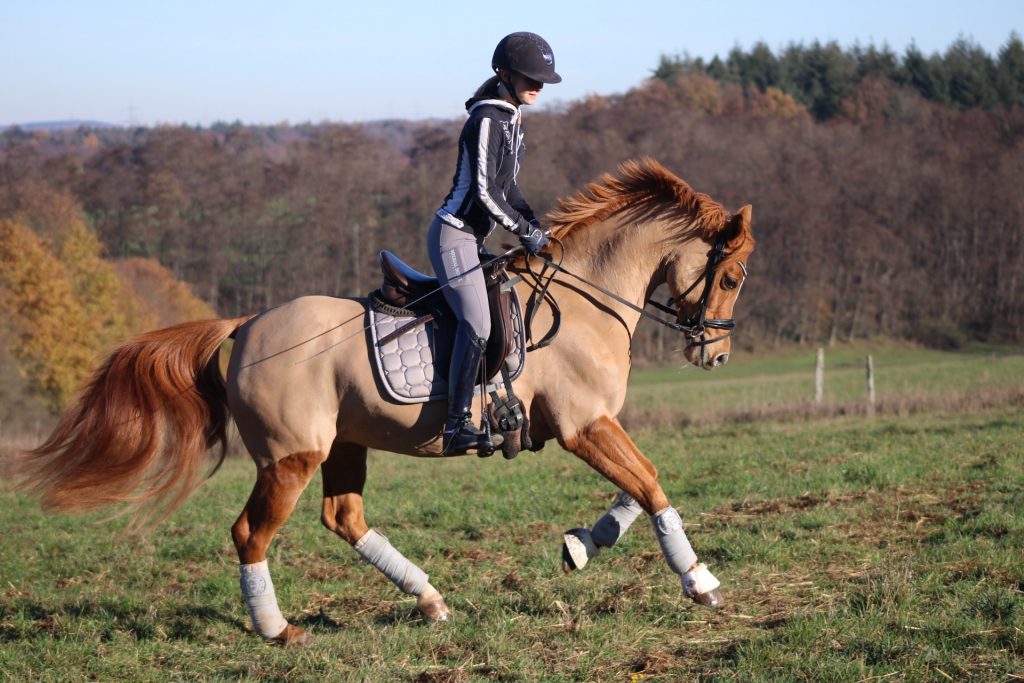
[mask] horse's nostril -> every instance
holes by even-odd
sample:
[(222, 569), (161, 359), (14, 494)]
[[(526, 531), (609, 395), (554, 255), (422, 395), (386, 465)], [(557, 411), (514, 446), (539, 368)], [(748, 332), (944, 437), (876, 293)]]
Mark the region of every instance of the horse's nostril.
[(729, 353), (718, 354), (714, 360), (714, 364), (716, 367), (722, 365), (726, 364), (729, 358)]

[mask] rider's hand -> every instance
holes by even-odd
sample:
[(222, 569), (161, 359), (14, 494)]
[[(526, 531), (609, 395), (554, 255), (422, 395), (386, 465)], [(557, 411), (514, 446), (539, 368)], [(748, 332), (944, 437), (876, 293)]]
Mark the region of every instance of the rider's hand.
[(526, 251), (531, 255), (535, 255), (546, 246), (549, 241), (547, 236), (540, 226), (535, 224), (530, 224), (529, 228), (519, 235), (520, 242)]

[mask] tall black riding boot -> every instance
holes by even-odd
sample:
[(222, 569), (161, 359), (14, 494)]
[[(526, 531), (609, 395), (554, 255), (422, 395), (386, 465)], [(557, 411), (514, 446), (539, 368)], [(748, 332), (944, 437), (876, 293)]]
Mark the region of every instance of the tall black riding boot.
[(482, 353), (486, 345), (486, 341), (477, 337), (470, 325), (464, 321), (460, 321), (457, 328), (453, 348), (449, 376), (449, 399), (448, 416), (444, 427), (443, 442), (445, 455), (460, 455), (472, 450), (489, 454), (500, 444), (491, 439), (487, 433), (476, 428), (472, 422), (472, 404), (474, 388), (480, 377), (480, 366)]

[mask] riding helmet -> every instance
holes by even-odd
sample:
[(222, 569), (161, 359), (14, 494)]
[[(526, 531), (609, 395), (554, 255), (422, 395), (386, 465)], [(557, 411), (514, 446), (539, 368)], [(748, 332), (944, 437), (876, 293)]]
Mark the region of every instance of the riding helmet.
[(552, 84), (561, 82), (562, 78), (555, 70), (553, 50), (545, 39), (535, 33), (527, 32), (517, 32), (505, 36), (496, 46), (492, 59), (492, 70), (505, 69), (518, 72), (541, 83)]

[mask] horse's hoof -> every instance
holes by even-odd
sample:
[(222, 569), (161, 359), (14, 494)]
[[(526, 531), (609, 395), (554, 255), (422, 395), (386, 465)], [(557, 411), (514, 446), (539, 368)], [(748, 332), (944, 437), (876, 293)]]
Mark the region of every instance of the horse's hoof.
[(724, 603), (724, 599), (720, 590), (715, 588), (714, 590), (692, 596), (691, 599), (696, 603), (707, 607), (716, 608), (721, 607)]
[(435, 623), (444, 623), (449, 621), (451, 617), (450, 611), (443, 600), (439, 602), (417, 607), (424, 618)]
[(698, 604), (709, 607), (721, 607), (724, 603), (724, 599), (719, 588), (721, 583), (707, 568), (705, 564), (699, 563), (682, 575), (681, 579), (684, 592), (691, 600)]
[(311, 633), (289, 623), (282, 632), (270, 640), (271, 643), (283, 647), (304, 647), (308, 645), (312, 642), (313, 638)]
[(565, 573), (584, 568), (589, 561), (599, 553), (599, 549), (592, 539), (590, 530), (585, 528), (577, 528), (566, 531), (563, 536), (562, 561), (562, 568)]
[(418, 599), (417, 606), (418, 610), (424, 618), (432, 622), (441, 623), (449, 621), (451, 617), (451, 613), (443, 598), (439, 592), (428, 584)]

